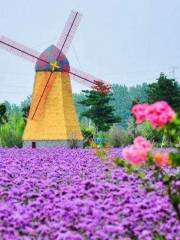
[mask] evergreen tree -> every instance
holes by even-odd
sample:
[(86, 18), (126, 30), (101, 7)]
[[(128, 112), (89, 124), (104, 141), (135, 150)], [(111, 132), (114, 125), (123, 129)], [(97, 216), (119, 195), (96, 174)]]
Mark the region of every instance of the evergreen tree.
[(114, 109), (115, 108), (110, 105), (110, 101), (112, 100), (112, 93), (104, 94), (103, 93), (96, 90), (84, 90), (85, 98), (84, 100), (80, 101), (80, 103), (88, 109), (81, 113), (81, 116), (86, 117), (92, 120), (96, 127), (96, 132), (100, 131), (104, 132), (108, 131), (113, 124), (119, 122), (120, 118), (114, 115)]
[(81, 127), (82, 125), (88, 127), (89, 123), (90, 120), (86, 118), (82, 118), (81, 113), (87, 110), (87, 108), (81, 104), (80, 103), (81, 101), (85, 99), (85, 97), (83, 93), (74, 93), (73, 96), (73, 98), (77, 114), (80, 122), (81, 122)]
[[(128, 122), (132, 119), (130, 109), (131, 111), (131, 106), (133, 99), (139, 99), (140, 102), (147, 102), (147, 95), (146, 91), (148, 87), (148, 84), (144, 83), (141, 85), (137, 85), (133, 87), (128, 88), (127, 86), (123, 85), (116, 84), (112, 84), (111, 89), (112, 94), (113, 96), (111, 102), (110, 100), (110, 105), (114, 106), (115, 111), (114, 113), (121, 118), (121, 122), (117, 125), (119, 125), (126, 128), (128, 127)], [(87, 110), (87, 107), (80, 105), (80, 101), (84, 100), (85, 96), (81, 91), (81, 93), (77, 93), (73, 95), (77, 113), (82, 124), (88, 127), (91, 122), (91, 120), (84, 117), (84, 118), (81, 117), (81, 113)]]
[(147, 94), (146, 92), (148, 88), (148, 84), (146, 83), (142, 83), (144, 84), (129, 87), (129, 94), (131, 98), (131, 101), (135, 100), (133, 99), (138, 99), (140, 103), (147, 102)]
[(114, 84), (112, 86), (112, 92), (113, 96), (112, 101), (112, 106), (114, 107), (116, 115), (121, 117), (121, 121), (119, 125), (124, 126), (122, 127), (127, 127), (129, 118), (131, 117), (130, 113), (131, 105), (131, 97), (129, 94), (128, 87), (124, 85)]
[(180, 111), (180, 86), (179, 86), (177, 81), (174, 80), (176, 79), (170, 79), (166, 77), (164, 73), (161, 73), (160, 76), (155, 83), (149, 84), (149, 86), (147, 90), (148, 100), (149, 103), (153, 103), (154, 102), (163, 100), (168, 102), (175, 111)]

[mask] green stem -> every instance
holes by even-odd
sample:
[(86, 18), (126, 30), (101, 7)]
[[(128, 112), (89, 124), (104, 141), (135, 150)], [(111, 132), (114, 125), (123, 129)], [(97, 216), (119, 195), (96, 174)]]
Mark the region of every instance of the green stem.
[(161, 148), (163, 148), (165, 139), (165, 134), (163, 133), (162, 141), (161, 144)]

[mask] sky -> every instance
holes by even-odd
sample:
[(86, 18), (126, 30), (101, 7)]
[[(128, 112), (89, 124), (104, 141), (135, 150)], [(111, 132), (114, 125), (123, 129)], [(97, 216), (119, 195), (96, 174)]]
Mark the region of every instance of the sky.
[[(67, 55), (69, 61), (71, 65), (106, 81), (111, 84), (116, 83), (124, 85), (131, 86), (145, 82), (150, 83), (154, 82), (161, 72), (165, 72), (170, 77), (174, 75), (179, 82), (180, 72), (180, 33), (179, 29), (180, 21), (180, 0), (174, 0), (93, 0), (89, 1), (81, 0), (18, 0), (14, 1), (6, 0), (0, 0), (0, 34), (8, 37), (14, 40), (37, 50), (41, 52), (52, 44), (56, 44), (66, 21), (71, 11), (76, 10), (83, 14), (82, 20)], [(0, 49), (0, 102), (7, 100), (12, 103), (18, 104), (33, 92), (32, 91), (35, 73), (33, 64), (27, 61)], [(85, 88), (72, 80), (73, 92), (78, 92)]]

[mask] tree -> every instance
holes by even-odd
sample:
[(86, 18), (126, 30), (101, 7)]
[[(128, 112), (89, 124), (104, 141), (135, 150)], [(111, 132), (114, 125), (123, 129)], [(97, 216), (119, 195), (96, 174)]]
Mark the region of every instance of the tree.
[(162, 100), (167, 101), (175, 111), (180, 111), (180, 86), (179, 86), (177, 81), (174, 80), (176, 79), (170, 79), (166, 77), (164, 73), (161, 73), (160, 76), (155, 83), (149, 84), (149, 86), (147, 90), (148, 100), (149, 103), (151, 103)]
[[(112, 99), (110, 103), (114, 108), (115, 110), (114, 114), (120, 117), (121, 117), (121, 122), (117, 124), (127, 129), (129, 120), (132, 120), (131, 114), (130, 112), (133, 99), (139, 99), (140, 102), (147, 102), (147, 95), (146, 91), (148, 87), (148, 84), (144, 83), (141, 85), (137, 85), (133, 87), (128, 88), (127, 86), (118, 84), (112, 84), (111, 89), (111, 91), (113, 95)], [(88, 109), (86, 108), (88, 107), (81, 106), (80, 101), (84, 100), (85, 96), (82, 92), (81, 93), (77, 93), (73, 95), (76, 109), (76, 111), (78, 114), (80, 120), (85, 126), (90, 127), (91, 125), (91, 120), (86, 118), (85, 117), (81, 119), (81, 113)], [(119, 104), (122, 103), (124, 104)]]
[(29, 113), (32, 100), (32, 96), (30, 95), (31, 96), (27, 96), (27, 97), (22, 103), (21, 101), (20, 109), (22, 113), (24, 121), (26, 122), (28, 118)]
[(85, 97), (83, 93), (74, 93), (73, 96), (73, 98), (76, 110), (79, 120), (81, 124), (81, 128), (88, 127), (86, 128), (90, 127), (90, 124), (91, 120), (86, 118), (82, 118), (81, 113), (85, 111), (86, 110), (88, 109), (79, 103), (81, 102), (81, 101), (85, 99)]
[(120, 121), (120, 118), (114, 115), (114, 109), (115, 108), (110, 105), (110, 101), (112, 100), (112, 93), (107, 93), (98, 91), (98, 89), (95, 89), (91, 90), (84, 90), (85, 95), (85, 99), (79, 102), (88, 109), (81, 113), (81, 117), (86, 117), (92, 120), (92, 121), (95, 125), (96, 129), (96, 133), (99, 131), (105, 132), (109, 130), (112, 125)]
[(131, 98), (131, 101), (135, 100), (133, 99), (138, 99), (140, 103), (148, 102), (147, 101), (147, 94), (146, 92), (148, 88), (148, 84), (146, 83), (142, 83), (144, 84), (138, 85), (138, 84), (134, 86), (129, 87), (129, 94)]
[(0, 125), (1, 125), (5, 124), (8, 120), (7, 115), (7, 111), (6, 106), (3, 102), (1, 105), (0, 103)]
[(22, 113), (24, 121), (27, 122), (28, 117), (30, 109), (30, 105), (26, 105), (28, 106), (24, 106), (22, 109)]
[[(123, 127), (127, 127), (127, 123), (130, 117), (131, 100), (131, 96), (129, 95), (129, 91), (127, 86), (124, 85), (114, 84), (112, 86), (112, 92), (113, 96), (111, 104), (114, 106), (115, 112), (116, 115), (121, 117), (121, 122), (117, 125), (121, 125)], [(124, 104), (121, 104), (122, 103)]]

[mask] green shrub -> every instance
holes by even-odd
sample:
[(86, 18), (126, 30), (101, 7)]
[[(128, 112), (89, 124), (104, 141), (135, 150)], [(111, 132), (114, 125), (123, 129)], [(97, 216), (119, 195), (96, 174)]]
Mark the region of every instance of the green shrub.
[(3, 147), (22, 147), (22, 137), (25, 125), (22, 115), (20, 112), (16, 112), (9, 116), (8, 122), (1, 126), (0, 129), (0, 145)]
[(84, 140), (83, 139), (84, 145), (83, 143), (84, 147), (86, 147), (90, 146), (92, 141), (93, 141), (94, 129), (95, 128), (82, 128), (81, 130)]
[(110, 131), (109, 141), (111, 146), (116, 147), (125, 146), (131, 144), (133, 140), (133, 136), (132, 135), (129, 131), (122, 128), (117, 127), (113, 127)]

